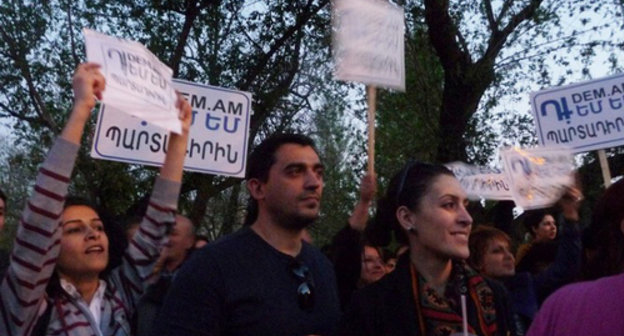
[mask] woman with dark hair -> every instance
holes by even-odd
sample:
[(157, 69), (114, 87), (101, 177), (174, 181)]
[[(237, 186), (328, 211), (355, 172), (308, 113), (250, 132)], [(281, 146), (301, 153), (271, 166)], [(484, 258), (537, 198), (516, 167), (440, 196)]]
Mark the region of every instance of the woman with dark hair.
[(498, 283), (485, 279), (466, 265), (464, 261), (469, 256), (468, 239), (473, 221), (466, 209), (467, 198), (458, 181), (445, 166), (422, 163), (410, 163), (399, 173), (392, 178), (385, 197), (379, 201), (377, 215), (374, 223), (377, 232), (393, 230), (399, 241), (409, 245), (409, 252), (401, 257), (395, 270), (379, 281), (355, 293), (350, 305), (346, 312), (339, 328), (339, 335), (446, 335), (463, 330), (462, 303), (465, 299), (467, 328), (470, 333), (478, 335), (507, 335), (512, 328), (510, 311), (504, 288)]
[(72, 112), (60, 136), (51, 149), (39, 172), (33, 192), (22, 215), (15, 242), (9, 268), (0, 288), (0, 335), (89, 335), (126, 336), (130, 334), (129, 320), (136, 301), (147, 285), (146, 280), (158, 256), (159, 246), (165, 233), (167, 223), (173, 222), (179, 191), (191, 117), (190, 105), (179, 96), (177, 104), (182, 122), (182, 134), (171, 134), (165, 161), (156, 180), (150, 201), (140, 227), (127, 248), (121, 264), (102, 279), (103, 273), (109, 263), (110, 242), (105, 230), (105, 223), (93, 207), (83, 203), (65, 204), (70, 177), (78, 152), (85, 125), (95, 104), (95, 97), (101, 99), (106, 84), (97, 64), (84, 63), (77, 68), (73, 78), (74, 104)]
[(538, 313), (527, 335), (620, 335), (624, 333), (624, 320), (621, 315), (624, 309), (624, 178), (609, 187), (595, 206), (592, 227), (596, 234), (592, 243), (599, 246), (595, 254), (587, 266), (589, 273), (592, 277), (603, 277), (593, 281), (583, 282), (566, 286), (557, 291), (546, 300)]
[(537, 210), (531, 210), (523, 214), (524, 218), (523, 223), (527, 231), (531, 237), (532, 240), (519, 246), (516, 255), (516, 263), (519, 264), (522, 260), (531, 250), (535, 244), (547, 244), (552, 241), (557, 237), (557, 224), (553, 215), (546, 211), (541, 209)]

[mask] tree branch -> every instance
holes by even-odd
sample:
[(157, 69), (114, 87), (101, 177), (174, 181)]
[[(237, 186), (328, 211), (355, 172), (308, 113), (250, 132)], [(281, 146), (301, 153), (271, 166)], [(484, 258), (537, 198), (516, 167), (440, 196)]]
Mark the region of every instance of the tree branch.
[(484, 5), (485, 9), (486, 15), (490, 29), (493, 33), (497, 33), (498, 31), (498, 22), (495, 20), (494, 15), (492, 9), (491, 0), (483, 0)]
[(445, 72), (458, 71), (457, 66), (466, 65), (470, 63), (470, 58), (468, 54), (463, 53), (458, 44), (456, 39), (457, 35), (457, 29), (449, 13), (449, 0), (425, 0), (425, 18), (428, 28), (428, 32), (430, 41), (437, 53)]
[(485, 60), (494, 60), (504, 45), (509, 36), (520, 24), (534, 15), (536, 11), (540, 6), (543, 0), (531, 0), (529, 4), (511, 18), (509, 22), (501, 31), (492, 34), (488, 42), (488, 47), (480, 61)]

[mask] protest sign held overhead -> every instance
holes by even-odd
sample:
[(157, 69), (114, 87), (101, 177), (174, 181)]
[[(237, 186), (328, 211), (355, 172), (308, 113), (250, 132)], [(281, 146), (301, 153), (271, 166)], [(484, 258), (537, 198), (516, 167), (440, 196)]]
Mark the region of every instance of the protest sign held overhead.
[(181, 125), (177, 117), (178, 112), (175, 106), (176, 94), (172, 85), (172, 71), (145, 47), (139, 43), (120, 39), (102, 34), (88, 29), (84, 29), (85, 42), (88, 61), (101, 64), (100, 70), (106, 80), (106, 90), (103, 95), (102, 102), (115, 110), (135, 116), (157, 126), (177, 133), (181, 133)]
[[(173, 80), (173, 85), (188, 101), (191, 106), (193, 115), (185, 165), (185, 170), (203, 173), (239, 177), (244, 177), (245, 172), (249, 126), (251, 114), (251, 93), (238, 91), (177, 80)], [(99, 112), (91, 154), (95, 158), (132, 163), (158, 166), (162, 164), (167, 146), (168, 133), (147, 123), (142, 119), (125, 114), (108, 105), (104, 105)]]
[(501, 156), (503, 160), (508, 180), (511, 186), (511, 190), (515, 203), (526, 210), (531, 209), (548, 207), (556, 203), (566, 190), (574, 184), (573, 173), (574, 169), (571, 151), (560, 148), (543, 148), (525, 149), (513, 148), (501, 151)]
[(469, 198), (473, 200), (485, 199), (492, 200), (512, 200), (513, 196), (511, 192), (511, 187), (506, 175), (500, 169), (487, 167), (483, 167), (471, 165), (461, 162), (455, 162), (444, 165), (451, 170), (460, 183)]
[(376, 86), (405, 90), (404, 42), (404, 10), (385, 1), (369, 0), (334, 0), (333, 15), (334, 38), (333, 49), (336, 68), (335, 75), (338, 80), (354, 81)]
[(569, 148), (575, 153), (624, 145), (624, 74), (576, 84), (545, 90), (531, 94), (531, 104), (535, 119), (539, 141), (542, 146), (565, 146)]

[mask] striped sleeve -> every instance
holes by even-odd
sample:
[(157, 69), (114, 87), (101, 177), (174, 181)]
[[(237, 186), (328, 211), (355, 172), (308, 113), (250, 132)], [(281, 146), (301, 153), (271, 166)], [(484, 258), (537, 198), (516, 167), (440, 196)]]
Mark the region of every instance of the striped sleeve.
[(21, 335), (29, 333), (37, 317), (39, 310), (43, 303), (46, 286), (55, 267), (60, 248), (60, 236), (59, 223), (72, 171), (77, 155), (79, 146), (59, 138), (50, 151), (37, 176), (35, 186), (22, 214), (10, 259), (10, 266), (0, 286), (0, 335)]
[(174, 222), (180, 188), (180, 183), (158, 177), (156, 181), (146, 212), (138, 229), (125, 252), (121, 265), (112, 273), (110, 278), (117, 293), (122, 299), (124, 304), (127, 308), (134, 309), (135, 303), (153, 278), (151, 277), (154, 265), (159, 256), (161, 243), (165, 236), (166, 228)]

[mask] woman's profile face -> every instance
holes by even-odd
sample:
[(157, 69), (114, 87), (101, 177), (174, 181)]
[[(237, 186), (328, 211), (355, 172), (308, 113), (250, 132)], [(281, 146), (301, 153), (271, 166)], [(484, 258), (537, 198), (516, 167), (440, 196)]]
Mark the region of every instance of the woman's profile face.
[(552, 215), (545, 215), (540, 222), (537, 227), (538, 228), (533, 229), (535, 236), (535, 241), (546, 241), (555, 239), (557, 232), (557, 228), (556, 223)]
[(72, 278), (97, 275), (105, 269), (108, 263), (108, 238), (104, 231), (104, 226), (97, 213), (90, 207), (82, 205), (68, 206), (63, 212), (61, 218), (61, 230), (60, 253), (57, 262), (57, 267), (60, 273), (71, 280)]
[(427, 251), (440, 258), (451, 258), (466, 259), (469, 255), (468, 239), (471, 231), (472, 219), (466, 208), (468, 201), (465, 193), (455, 177), (443, 174), (433, 179), (426, 193), (421, 199), (417, 209), (412, 210), (412, 221), (415, 232), (415, 238), (411, 240), (411, 246), (419, 251)]

